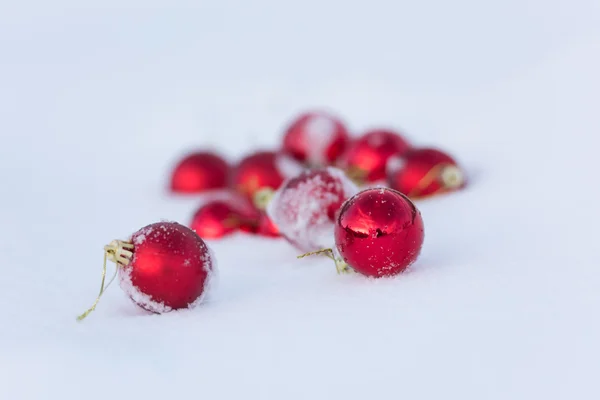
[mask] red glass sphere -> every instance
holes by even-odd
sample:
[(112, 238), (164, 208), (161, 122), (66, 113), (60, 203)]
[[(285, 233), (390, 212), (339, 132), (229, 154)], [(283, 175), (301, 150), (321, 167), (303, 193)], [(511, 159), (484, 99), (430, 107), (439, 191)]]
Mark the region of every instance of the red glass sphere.
[(270, 151), (262, 151), (249, 155), (241, 160), (233, 172), (233, 184), (238, 191), (253, 200), (254, 197), (259, 190), (268, 188), (275, 190), (280, 187), (285, 178), (285, 174), (280, 157), (277, 153)]
[(133, 301), (146, 310), (157, 313), (163, 313), (176, 309), (187, 308), (195, 305), (200, 302), (210, 280), (213, 270), (213, 259), (209, 250), (203, 240), (194, 232), (190, 229), (177, 223), (165, 222), (159, 222), (145, 227), (133, 234), (130, 241), (134, 246), (132, 260), (127, 264), (119, 268), (120, 285)]
[(208, 239), (215, 239), (223, 237), (233, 233), (238, 230), (242, 221), (240, 213), (236, 210), (231, 205), (224, 201), (211, 201), (201, 206), (193, 216), (190, 228), (198, 234), (201, 238)]
[(332, 247), (333, 239), (333, 229), (337, 213), (344, 201), (358, 192), (358, 188), (345, 175), (343, 171), (330, 167), (303, 171), (305, 172), (285, 182), (281, 188), (275, 193), (267, 208), (267, 213), (279, 228), (282, 234), (287, 240), (301, 251), (308, 252)]
[(465, 186), (466, 182), (464, 173), (453, 158), (447, 154), (439, 150), (431, 148), (423, 148), (409, 151), (401, 157), (391, 159), (388, 164), (388, 185), (412, 198), (421, 198), (451, 191), (459, 189)]
[(228, 163), (217, 154), (209, 152), (197, 152), (187, 156), (178, 163), (172, 173), (170, 187), (173, 192), (182, 193), (197, 193), (213, 189), (222, 188), (228, 186), (230, 169)]
[(420, 213), (413, 203), (405, 196), (399, 192), (388, 188), (370, 188), (357, 194), (345, 202), (340, 211), (335, 228), (335, 241), (337, 250), (345, 262), (356, 271), (365, 276), (374, 277), (392, 276), (401, 273), (416, 260), (421, 250), (424, 238), (423, 222)]
[(314, 167), (321, 166), (331, 165), (339, 158), (346, 148), (349, 141), (349, 135), (347, 130), (343, 123), (337, 118), (325, 112), (309, 112), (301, 115), (290, 124), (284, 135), (282, 148), (284, 152), (299, 161)]
[(399, 134), (390, 130), (379, 129), (369, 131), (351, 143), (349, 147), (340, 160), (340, 167), (345, 170), (352, 179), (359, 183), (372, 183), (386, 178), (386, 165), (391, 156), (402, 155), (408, 151), (410, 146), (406, 140)]

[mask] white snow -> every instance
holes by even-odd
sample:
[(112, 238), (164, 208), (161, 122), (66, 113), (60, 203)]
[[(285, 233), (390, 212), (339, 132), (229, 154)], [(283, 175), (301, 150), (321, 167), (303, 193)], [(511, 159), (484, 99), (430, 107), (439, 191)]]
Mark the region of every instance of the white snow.
[[(565, 2), (534, 0), (426, 2), (313, 0), (295, 3), (272, 0), (169, 3), (133, 0), (86, 2), (8, 2), (0, 8), (0, 181), (3, 189), (0, 204), (0, 398), (13, 400), (134, 398), (148, 400), (169, 398), (252, 399), (487, 399), (600, 399), (597, 377), (600, 364), (599, 173), (596, 164), (600, 147), (600, 4), (595, 0)], [(164, 193), (168, 169), (183, 151), (200, 147), (222, 149), (227, 159), (238, 159), (244, 152), (274, 146), (288, 121), (299, 112), (326, 106), (345, 118), (354, 133), (375, 125), (401, 126), (415, 144), (432, 145), (449, 151), (466, 170), (470, 185), (462, 192), (418, 202), (427, 233), (421, 256), (408, 273), (391, 280), (367, 280), (357, 275), (337, 276), (332, 261), (322, 256), (296, 260), (297, 252), (284, 241), (240, 236), (209, 242), (219, 263), (219, 284), (202, 305), (191, 310), (152, 316), (136, 307), (118, 286), (111, 286), (88, 319), (78, 324), (74, 318), (92, 304), (99, 286), (103, 246), (162, 218), (187, 223), (198, 204), (195, 196), (175, 197)]]

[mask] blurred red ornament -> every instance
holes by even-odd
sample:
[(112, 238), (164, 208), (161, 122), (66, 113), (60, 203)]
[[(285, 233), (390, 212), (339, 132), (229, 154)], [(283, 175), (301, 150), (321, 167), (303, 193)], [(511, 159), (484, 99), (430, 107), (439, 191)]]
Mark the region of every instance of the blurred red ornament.
[(232, 233), (239, 229), (242, 222), (242, 217), (239, 211), (235, 209), (231, 205), (224, 201), (217, 200), (206, 203), (199, 208), (193, 216), (190, 228), (198, 234), (201, 238), (208, 239), (215, 239), (223, 237)]
[(228, 186), (230, 169), (228, 163), (217, 154), (209, 152), (197, 152), (187, 156), (178, 163), (172, 174), (170, 186), (173, 192), (184, 193), (197, 193), (213, 189), (222, 188)]
[(116, 263), (121, 287), (134, 302), (144, 309), (156, 313), (164, 313), (172, 310), (192, 307), (200, 303), (214, 273), (213, 256), (202, 239), (190, 229), (177, 223), (159, 222), (147, 226), (134, 233), (129, 241), (115, 240), (105, 247), (105, 259), (102, 284), (100, 294), (92, 307), (77, 319), (81, 320), (94, 310), (105, 289), (106, 259)]
[(285, 178), (285, 169), (284, 165), (287, 160), (283, 160), (281, 155), (271, 151), (262, 151), (250, 155), (241, 160), (233, 172), (233, 183), (236, 189), (252, 200), (257, 192), (262, 189), (267, 189), (276, 190), (281, 185)]
[(386, 165), (391, 156), (402, 155), (408, 151), (410, 146), (406, 140), (399, 134), (393, 131), (379, 129), (381, 130), (371, 130), (352, 142), (347, 150), (342, 157), (339, 164), (341, 168), (345, 170), (349, 177), (359, 184), (366, 183), (372, 183), (386, 178)]
[(409, 151), (404, 156), (391, 159), (388, 163), (388, 185), (412, 198), (420, 198), (451, 191), (464, 187), (466, 183), (465, 176), (462, 170), (451, 156), (439, 150), (431, 148), (423, 148)]
[(345, 175), (343, 171), (330, 167), (308, 170), (289, 180), (274, 194), (267, 207), (267, 213), (279, 228), (282, 234), (287, 240), (301, 251), (308, 252), (330, 247), (333, 243), (333, 230), (337, 213), (344, 201), (358, 192), (358, 188)]
[(331, 165), (339, 158), (346, 148), (349, 141), (349, 135), (347, 130), (343, 123), (335, 117), (325, 112), (311, 112), (303, 114), (293, 121), (284, 134), (283, 145), (283, 151), (287, 154), (299, 161), (314, 167)]
[(416, 260), (421, 250), (424, 238), (423, 222), (420, 213), (412, 202), (404, 195), (397, 191), (386, 188), (371, 188), (363, 191), (346, 201), (340, 211), (335, 228), (335, 236), (336, 248), (344, 262), (357, 272), (366, 276), (373, 277), (393, 276), (402, 272)]
[(268, 215), (263, 212), (261, 212), (257, 222), (256, 229), (252, 232), (258, 235), (268, 237), (280, 237), (281, 235), (279, 230), (276, 224), (274, 224), (272, 220), (268, 217)]

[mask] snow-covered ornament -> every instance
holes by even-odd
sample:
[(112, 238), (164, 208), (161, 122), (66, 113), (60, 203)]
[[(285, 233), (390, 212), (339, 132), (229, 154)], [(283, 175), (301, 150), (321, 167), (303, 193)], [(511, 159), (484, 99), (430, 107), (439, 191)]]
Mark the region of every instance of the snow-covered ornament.
[(389, 160), (387, 170), (388, 183), (390, 187), (399, 191), (414, 199), (422, 198), (453, 191), (463, 188), (466, 184), (466, 178), (464, 172), (454, 159), (445, 152), (432, 148), (423, 148), (410, 151), (400, 157), (394, 157)]
[(420, 253), (424, 239), (424, 230), (421, 214), (409, 198), (395, 190), (387, 188), (371, 188), (361, 192), (346, 201), (340, 210), (335, 227), (335, 248), (342, 260), (336, 258), (336, 265), (339, 273), (341, 260), (359, 274), (371, 277), (381, 277), (397, 275), (402, 272), (415, 261)]
[(308, 112), (297, 117), (289, 126), (284, 134), (282, 150), (295, 159), (312, 167), (321, 167), (333, 164), (341, 155), (347, 147), (349, 140), (349, 134), (347, 129), (340, 119), (330, 114), (325, 112)]
[(105, 247), (105, 254), (101, 290), (93, 306), (77, 318), (81, 321), (95, 309), (101, 296), (112, 280), (105, 286), (107, 260), (116, 263), (121, 287), (136, 304), (149, 311), (161, 314), (173, 310), (194, 307), (202, 301), (215, 271), (215, 261), (211, 252), (202, 239), (191, 229), (174, 222), (159, 222), (147, 226), (134, 233), (128, 241), (115, 240)]
[(230, 169), (229, 165), (222, 157), (215, 153), (209, 152), (194, 152), (181, 159), (171, 174), (170, 187), (171, 191), (177, 193), (188, 193), (186, 194), (206, 192), (210, 190), (223, 188), (229, 186), (229, 179)]
[(327, 167), (305, 171), (299, 175), (286, 181), (279, 190), (274, 193), (266, 209), (268, 215), (279, 229), (280, 233), (292, 244), (301, 251), (309, 252), (333, 246), (333, 229), (337, 213), (344, 201), (359, 191), (356, 185), (347, 178), (343, 171), (332, 167)]

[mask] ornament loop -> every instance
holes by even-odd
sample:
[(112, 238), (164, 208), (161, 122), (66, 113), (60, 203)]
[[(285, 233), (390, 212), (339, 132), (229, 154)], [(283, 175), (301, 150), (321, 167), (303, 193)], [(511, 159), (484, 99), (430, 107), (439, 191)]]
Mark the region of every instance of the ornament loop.
[[(99, 293), (95, 301), (91, 307), (82, 314), (77, 317), (77, 321), (81, 321), (87, 317), (90, 313), (94, 311), (101, 297), (115, 279), (118, 271), (119, 266), (125, 266), (129, 264), (133, 255), (134, 244), (118, 240), (114, 240), (108, 245), (104, 246), (104, 257), (103, 264), (101, 285)], [(105, 286), (107, 267), (107, 260), (115, 263), (117, 267), (109, 282)]]

